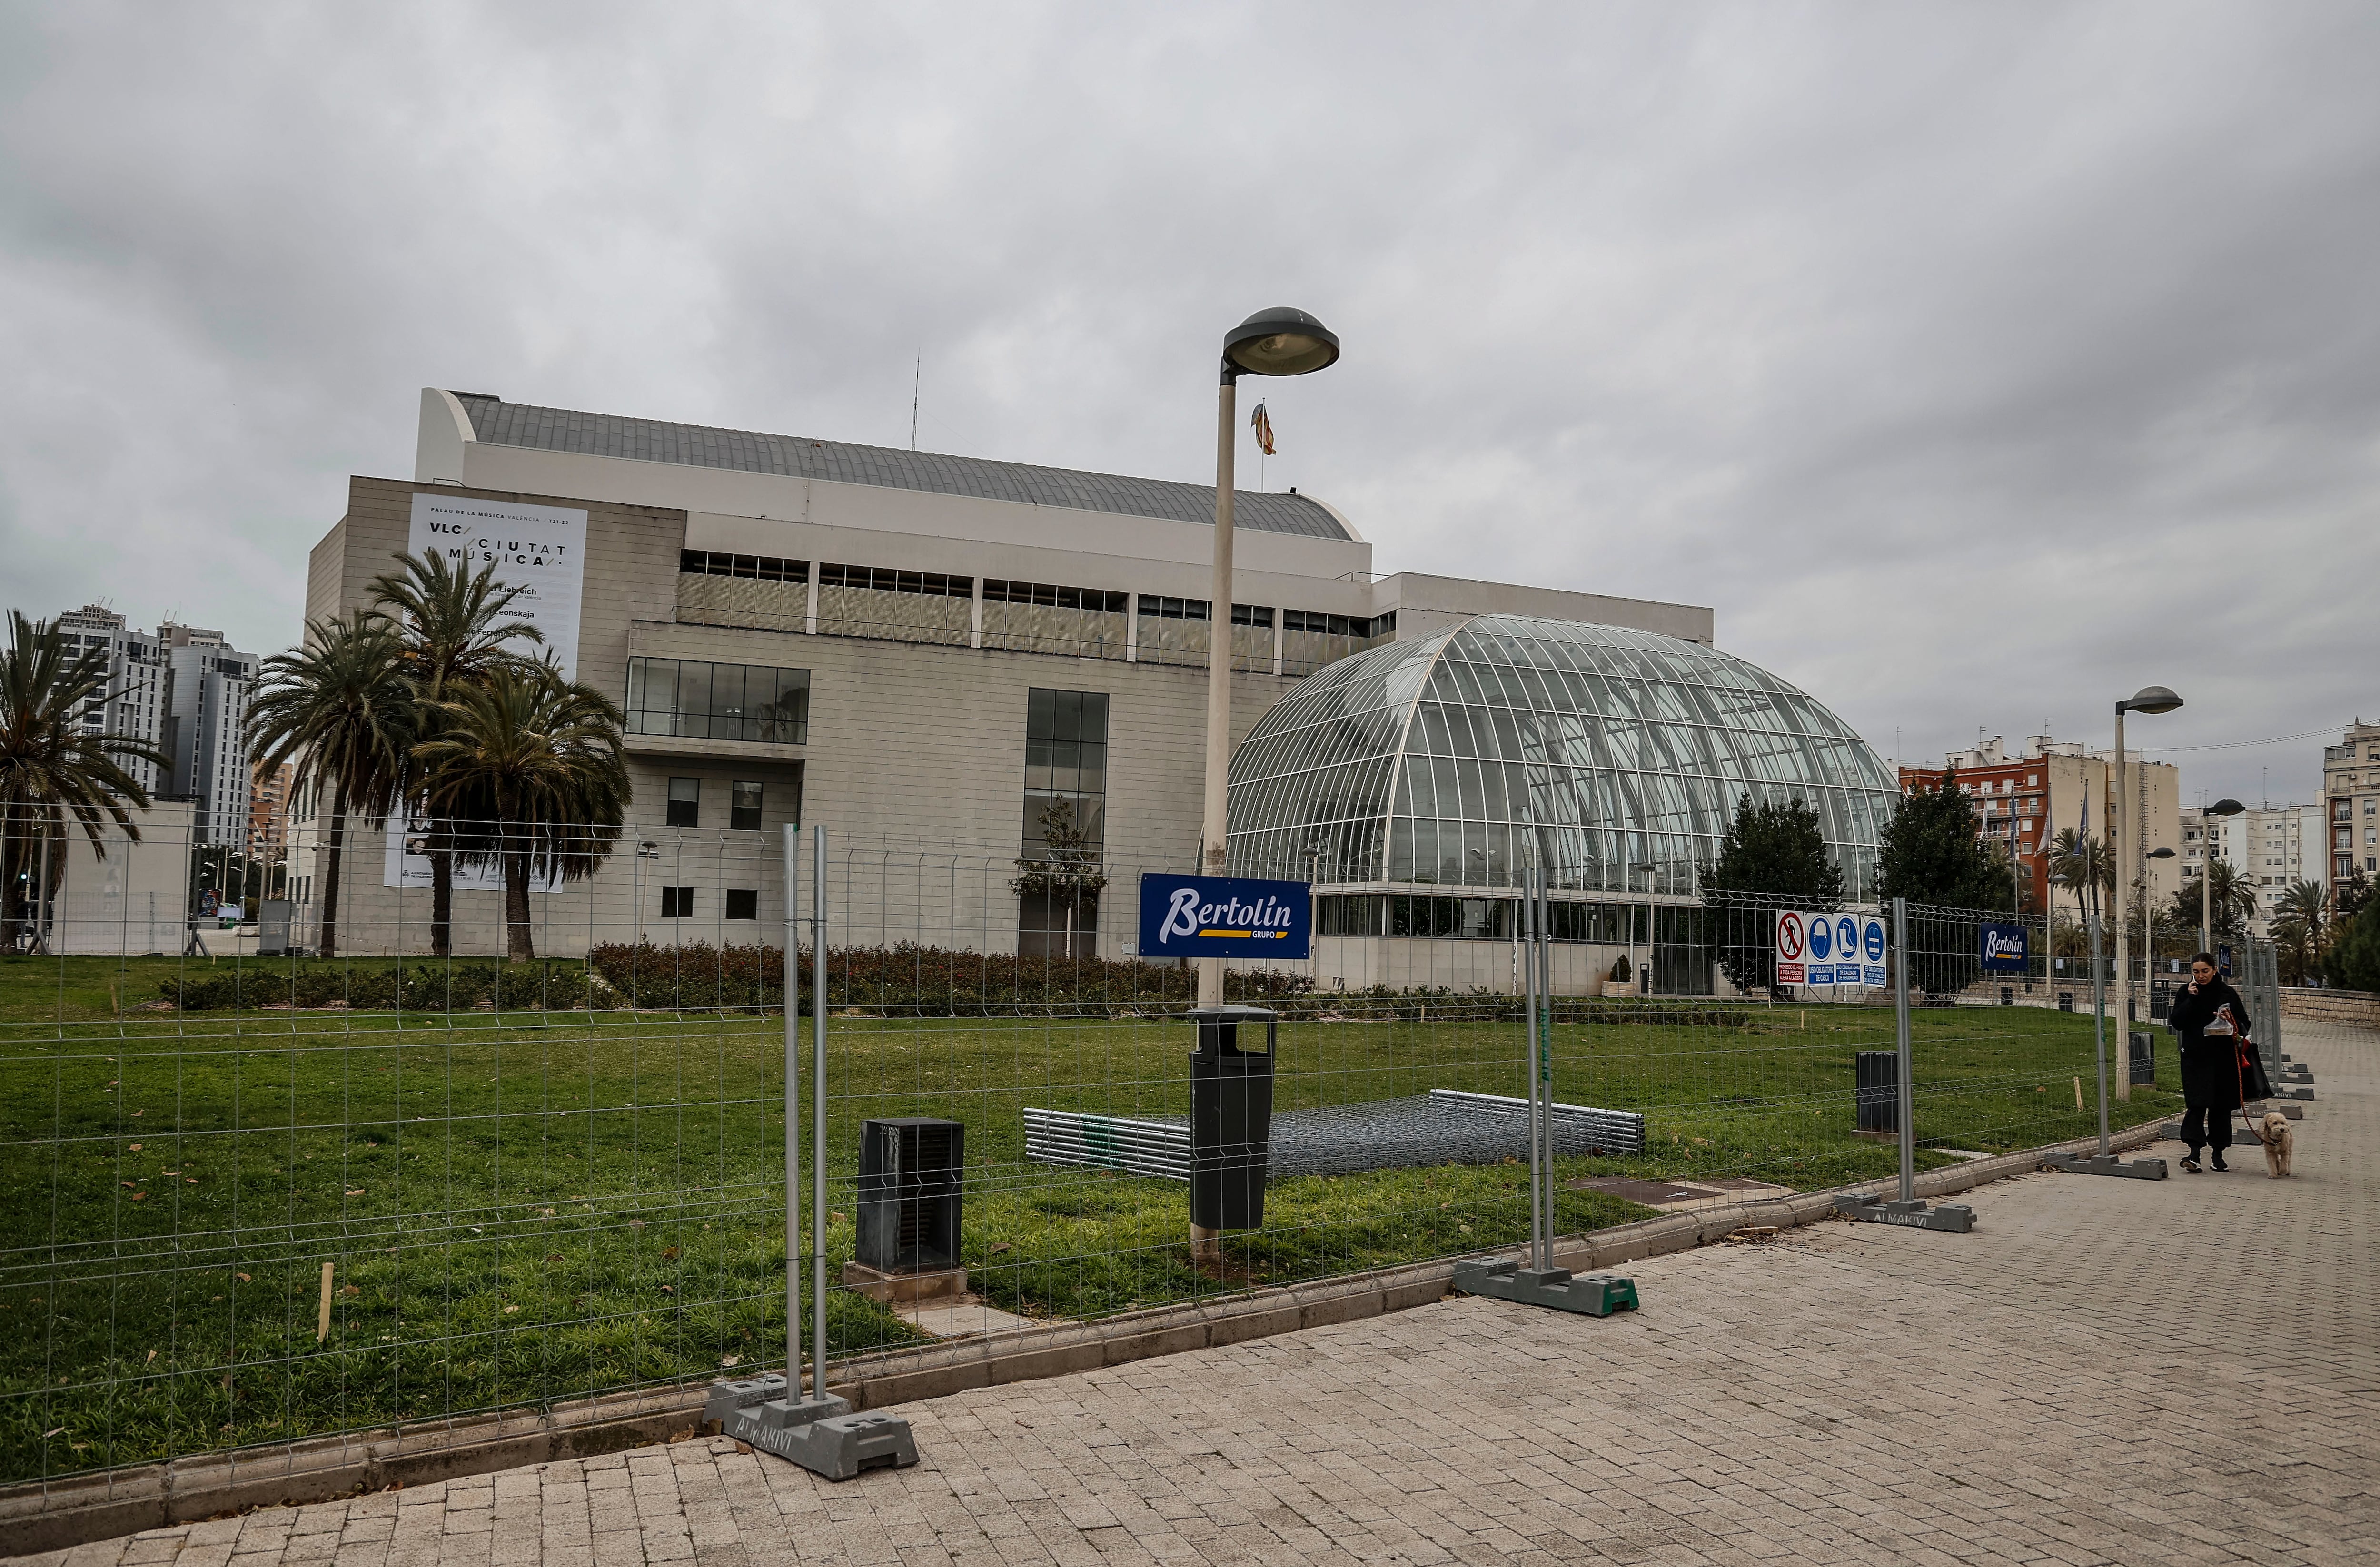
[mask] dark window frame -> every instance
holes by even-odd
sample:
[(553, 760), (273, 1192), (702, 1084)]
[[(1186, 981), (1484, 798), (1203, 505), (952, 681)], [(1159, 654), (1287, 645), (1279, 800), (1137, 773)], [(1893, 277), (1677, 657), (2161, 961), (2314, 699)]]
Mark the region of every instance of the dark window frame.
[[(736, 779), (730, 782), (730, 831), (762, 831), (766, 792), (765, 780)], [(739, 800), (740, 792), (748, 789), (754, 793), (755, 802), (747, 808)]]
[(722, 921), (758, 921), (758, 889), (723, 888)]
[[(668, 780), (665, 797), (665, 827), (699, 828), (701, 777), (672, 776)], [(691, 785), (694, 790), (691, 798), (681, 800), (678, 795), (678, 787), (681, 783)]]

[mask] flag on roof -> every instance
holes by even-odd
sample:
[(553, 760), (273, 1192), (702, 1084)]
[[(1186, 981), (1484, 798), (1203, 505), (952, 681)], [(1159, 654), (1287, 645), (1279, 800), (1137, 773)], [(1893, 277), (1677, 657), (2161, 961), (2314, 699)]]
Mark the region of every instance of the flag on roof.
[(1275, 440), (1265, 404), (1260, 402), (1253, 411), (1250, 421), (1255, 432), (1257, 443), (1263, 453), (1269, 456), (1276, 453)]

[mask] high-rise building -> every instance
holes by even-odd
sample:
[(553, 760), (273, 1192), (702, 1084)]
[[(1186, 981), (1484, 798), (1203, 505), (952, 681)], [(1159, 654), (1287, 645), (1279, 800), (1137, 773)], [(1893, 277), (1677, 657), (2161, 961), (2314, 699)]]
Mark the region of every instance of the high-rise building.
[(222, 633), (167, 622), (161, 623), (158, 635), (171, 668), (170, 705), (164, 739), (175, 764), (170, 795), (189, 800), (197, 806), (193, 829), (197, 843), (237, 846), (245, 840), (249, 825), (251, 782), (242, 730), (259, 665), (257, 657), (231, 648)]
[(2316, 804), (2253, 808), (2228, 817), (2205, 815), (2201, 806), (2183, 806), (2181, 860), (2186, 886), (2194, 886), (2209, 852), (2228, 863), (2240, 884), (2256, 894), (2257, 905), (2248, 921), (2252, 934), (2268, 937), (2281, 895), (2301, 879), (2326, 886), (2327, 861), (2324, 845), (2324, 808)]
[(250, 855), (262, 860), (273, 860), (287, 846), (294, 764), (285, 762), (270, 767), (259, 763), (252, 766), (249, 826), (249, 849)]
[[(1972, 798), (1983, 840), (2008, 848), (2015, 862), (2017, 884), (2010, 893), (2030, 912), (2048, 906), (2066, 914), (2078, 910), (2077, 893), (2050, 882), (2050, 848), (2059, 831), (2073, 828), (2105, 843), (2111, 841), (2111, 791), (2113, 758), (2082, 744), (2035, 734), (2012, 753), (1998, 736), (1947, 756), (1942, 767), (1900, 767), (1902, 793), (1937, 788), (1954, 772), (1961, 790)], [(2180, 848), (2178, 771), (2172, 765), (2127, 757), (2127, 778), (2136, 816), (2145, 825), (2139, 849)], [(2180, 881), (2180, 858), (2146, 862), (2151, 898), (2168, 899)]]
[[(160, 745), (169, 708), (171, 670), (158, 636), (130, 627), (124, 616), (98, 604), (61, 613), (55, 622), (67, 646), (78, 652), (103, 650), (108, 657), (108, 680), (101, 692), (82, 704), (73, 721), (84, 734), (115, 733), (154, 746)], [(153, 797), (168, 791), (165, 771), (140, 756), (123, 755), (117, 761), (142, 790)]]
[(2323, 794), (2326, 812), (2328, 878), (2335, 902), (2338, 888), (2360, 874), (2368, 880), (2380, 877), (2380, 722), (2367, 723), (2359, 717), (2347, 729), (2340, 744), (2325, 748)]

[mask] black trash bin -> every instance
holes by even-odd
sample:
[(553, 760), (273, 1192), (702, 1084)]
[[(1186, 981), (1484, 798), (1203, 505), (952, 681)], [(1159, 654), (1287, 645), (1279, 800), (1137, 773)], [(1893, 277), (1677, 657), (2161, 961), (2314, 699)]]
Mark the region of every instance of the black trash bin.
[(1898, 1055), (1895, 1051), (1862, 1051), (1856, 1055), (1855, 1127), (1860, 1133), (1899, 1134), (1898, 1105), (1899, 1102)]
[(1259, 1228), (1262, 1224), (1272, 1101), (1277, 1013), (1258, 1006), (1195, 1007), (1189, 1015), (1197, 1030), (1196, 1047), (1191, 1054), (1190, 1215), (1192, 1225), (1211, 1230)]
[(2128, 1067), (2131, 1083), (2136, 1086), (2154, 1086), (2155, 1082), (2155, 1034), (2151, 1031), (2132, 1031), (2129, 1032), (2129, 1056)]
[(936, 1272), (957, 1268), (960, 1257), (962, 1183), (965, 1164), (963, 1124), (930, 1117), (870, 1118), (863, 1122), (856, 1198), (857, 1218), (856, 1258), (862, 1266), (886, 1273)]

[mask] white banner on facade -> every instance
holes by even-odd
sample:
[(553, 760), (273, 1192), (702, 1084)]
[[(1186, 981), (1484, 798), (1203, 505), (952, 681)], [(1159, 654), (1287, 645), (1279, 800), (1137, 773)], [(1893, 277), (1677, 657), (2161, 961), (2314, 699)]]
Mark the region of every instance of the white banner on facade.
[[(478, 572), (492, 565), (499, 584), (524, 589), (508, 606), (509, 616), (534, 625), (543, 636), (543, 645), (516, 642), (513, 648), (529, 657), (550, 656), (567, 678), (576, 679), (588, 513), (584, 509), (549, 507), (432, 492), (415, 493), (407, 549), (417, 556), (442, 555), (455, 567)], [(391, 818), (386, 838), (383, 886), (429, 888), (433, 879), (430, 859), (418, 851), (430, 825)], [(456, 890), (502, 891), (500, 870), (456, 864), (452, 882)], [(553, 891), (555, 883), (541, 877), (531, 881), (531, 891)]]
[(516, 648), (530, 655), (550, 654), (567, 678), (575, 679), (579, 635), (584, 559), (589, 513), (583, 509), (555, 508), (419, 491), (414, 495), (407, 549), (418, 557), (435, 552), (475, 573), (493, 564), (498, 583), (525, 590), (508, 607), (511, 614), (536, 626), (544, 638), (543, 645), (515, 644)]

